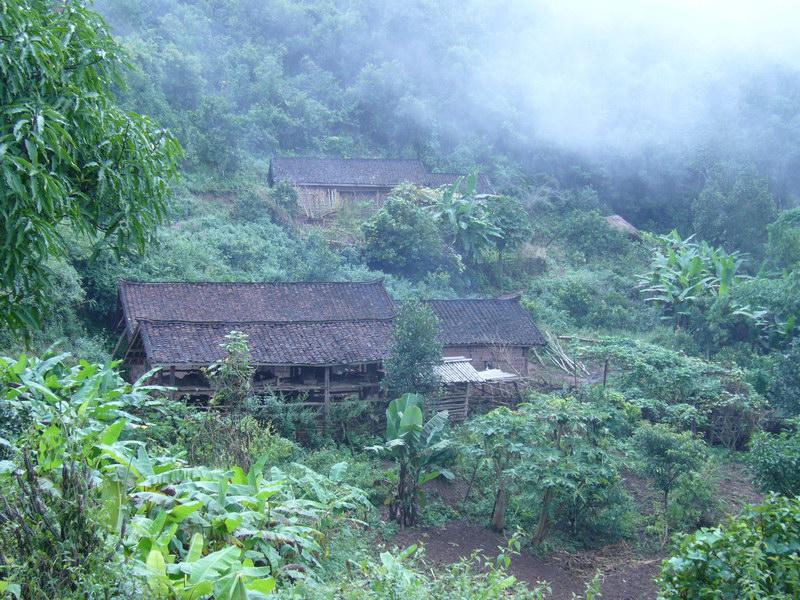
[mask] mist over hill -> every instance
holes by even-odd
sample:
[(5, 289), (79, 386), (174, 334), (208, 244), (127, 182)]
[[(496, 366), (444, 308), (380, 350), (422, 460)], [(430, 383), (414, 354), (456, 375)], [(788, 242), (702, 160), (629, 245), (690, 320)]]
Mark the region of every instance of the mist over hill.
[(193, 166), (229, 173), (281, 153), (340, 156), (420, 156), (434, 167), (454, 169), (482, 168), (501, 186), (524, 191), (550, 177), (566, 188), (592, 185), (612, 208), (640, 224), (666, 229), (689, 222), (689, 205), (705, 183), (709, 168), (718, 163), (754, 167), (768, 182), (780, 205), (792, 205), (800, 191), (797, 169), (800, 120), (795, 100), (800, 93), (800, 42), (792, 29), (791, 3), (616, 2), (610, 5), (587, 2), (404, 2), (275, 1), (101, 2), (96, 3), (126, 46), (136, 67), (123, 98), (131, 107), (152, 114), (179, 134)]

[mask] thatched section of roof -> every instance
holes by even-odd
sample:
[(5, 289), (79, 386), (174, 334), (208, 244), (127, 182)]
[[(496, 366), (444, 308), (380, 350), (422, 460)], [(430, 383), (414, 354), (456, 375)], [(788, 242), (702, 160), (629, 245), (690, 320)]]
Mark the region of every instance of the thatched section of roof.
[(498, 345), (532, 347), (546, 344), (541, 333), (534, 323), (529, 313), (520, 304), (517, 297), (509, 299), (474, 299), (432, 300), (427, 302), (432, 308), (440, 320), (442, 330), (440, 336), (441, 341), (445, 346), (474, 345)]
[(641, 234), (637, 228), (619, 215), (612, 215), (604, 217), (610, 227), (631, 237), (637, 239), (641, 237)]

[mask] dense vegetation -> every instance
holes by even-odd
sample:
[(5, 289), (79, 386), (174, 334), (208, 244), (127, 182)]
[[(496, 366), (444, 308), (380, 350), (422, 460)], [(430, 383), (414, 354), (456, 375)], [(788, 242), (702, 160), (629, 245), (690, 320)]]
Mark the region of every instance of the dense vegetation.
[[(653, 147), (626, 156), (579, 154), (531, 133), (519, 112), (491, 108), (459, 78), (484, 56), (456, 43), (463, 31), (480, 41), (487, 34), (478, 12), (447, 4), (131, 0), (96, 3), (111, 25), (79, 1), (0, 0), (0, 197), (3, 233), (0, 267), (0, 592), (23, 598), (206, 598), (544, 598), (549, 586), (509, 574), (530, 553), (583, 552), (626, 546), (635, 555), (665, 559), (658, 584), (662, 598), (798, 596), (800, 424), (800, 181), (786, 156), (797, 156), (798, 74), (764, 71), (747, 86), (771, 83), (763, 94), (743, 94), (725, 134), (690, 148)], [(390, 400), (384, 417), (357, 400), (337, 404), (321, 428), (316, 415), (275, 396), (254, 395), (247, 336), (231, 331), (224, 359), (206, 369), (218, 392), (205, 412), (168, 399), (157, 389), (125, 382), (111, 354), (117, 339), (117, 280), (366, 280), (380, 277), (401, 306), (384, 386)], [(441, 347), (435, 337), (436, 316), (418, 299), (501, 295), (516, 291), (549, 340), (535, 355), (537, 382), (516, 406), (480, 410), (458, 427), (427, 404)], [(295, 190), (265, 185), (267, 159), (278, 153), (341, 156), (418, 156), (435, 169), (458, 169), (472, 174), (444, 189), (397, 188), (382, 208), (351, 206), (325, 228), (299, 224)], [(408, 534), (452, 521), (487, 527), (505, 537), (501, 548), (434, 569)], [(734, 471), (768, 495), (762, 506), (744, 506), (716, 481)], [(402, 58), (408, 37), (430, 40), (418, 66)], [(604, 217), (618, 212), (641, 229), (637, 237), (611, 227)], [(489, 175), (500, 194), (476, 194), (476, 171)], [(514, 107), (514, 93), (498, 88), (494, 107)], [(601, 589), (600, 577), (588, 582), (587, 598)]]

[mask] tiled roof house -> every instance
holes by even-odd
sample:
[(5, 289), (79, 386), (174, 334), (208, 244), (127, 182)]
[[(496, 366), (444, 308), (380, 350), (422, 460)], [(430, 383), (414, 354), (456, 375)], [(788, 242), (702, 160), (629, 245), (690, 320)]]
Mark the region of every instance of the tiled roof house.
[[(201, 370), (224, 357), (224, 337), (234, 330), (247, 334), (252, 365), (256, 367), (256, 387), (313, 394), (357, 394), (363, 396), (377, 393), (383, 364), (390, 351), (395, 306), (381, 281), (365, 282), (230, 283), (136, 282), (123, 281), (118, 284), (124, 334), (129, 342), (124, 361), (132, 379), (155, 367), (162, 368), (160, 383), (174, 386), (191, 395), (210, 395), (212, 391)], [(526, 375), (528, 349), (545, 341), (518, 299), (462, 299), (429, 301), (441, 322), (440, 336), (446, 356), (467, 356), (477, 369), (506, 368), (519, 375)]]
[[(380, 206), (391, 190), (400, 184), (409, 183), (432, 188), (453, 184), (463, 175), (454, 173), (433, 173), (426, 168), (421, 161), (414, 159), (343, 159), (288, 157), (276, 157), (271, 160), (268, 176), (268, 183), (273, 186), (280, 182), (290, 183), (298, 191), (298, 202), (302, 215), (309, 220), (320, 220), (336, 212), (349, 203), (365, 202)], [(486, 177), (478, 176), (477, 191), (481, 193), (490, 193), (491, 187)]]

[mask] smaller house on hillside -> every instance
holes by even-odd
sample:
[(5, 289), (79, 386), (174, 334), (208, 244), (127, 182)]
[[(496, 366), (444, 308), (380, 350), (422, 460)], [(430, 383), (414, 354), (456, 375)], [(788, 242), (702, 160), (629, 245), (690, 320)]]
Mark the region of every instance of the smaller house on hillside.
[(500, 369), (523, 377), (529, 375), (529, 353), (531, 348), (545, 345), (546, 341), (525, 308), (520, 305), (518, 297), (503, 299), (460, 299), (427, 301), (441, 322), (440, 339), (443, 345), (443, 354), (447, 357), (468, 357), (474, 368), (481, 371), (488, 369)]
[[(286, 182), (294, 186), (298, 193), (298, 203), (302, 216), (309, 220), (321, 220), (335, 213), (348, 204), (367, 202), (379, 208), (392, 189), (404, 183), (433, 188), (453, 184), (462, 175), (454, 173), (432, 173), (417, 159), (333, 159), (290, 157), (276, 157), (271, 160), (268, 176), (268, 185), (273, 186), (280, 182)], [(491, 190), (485, 177), (479, 177), (478, 192), (487, 193)]]

